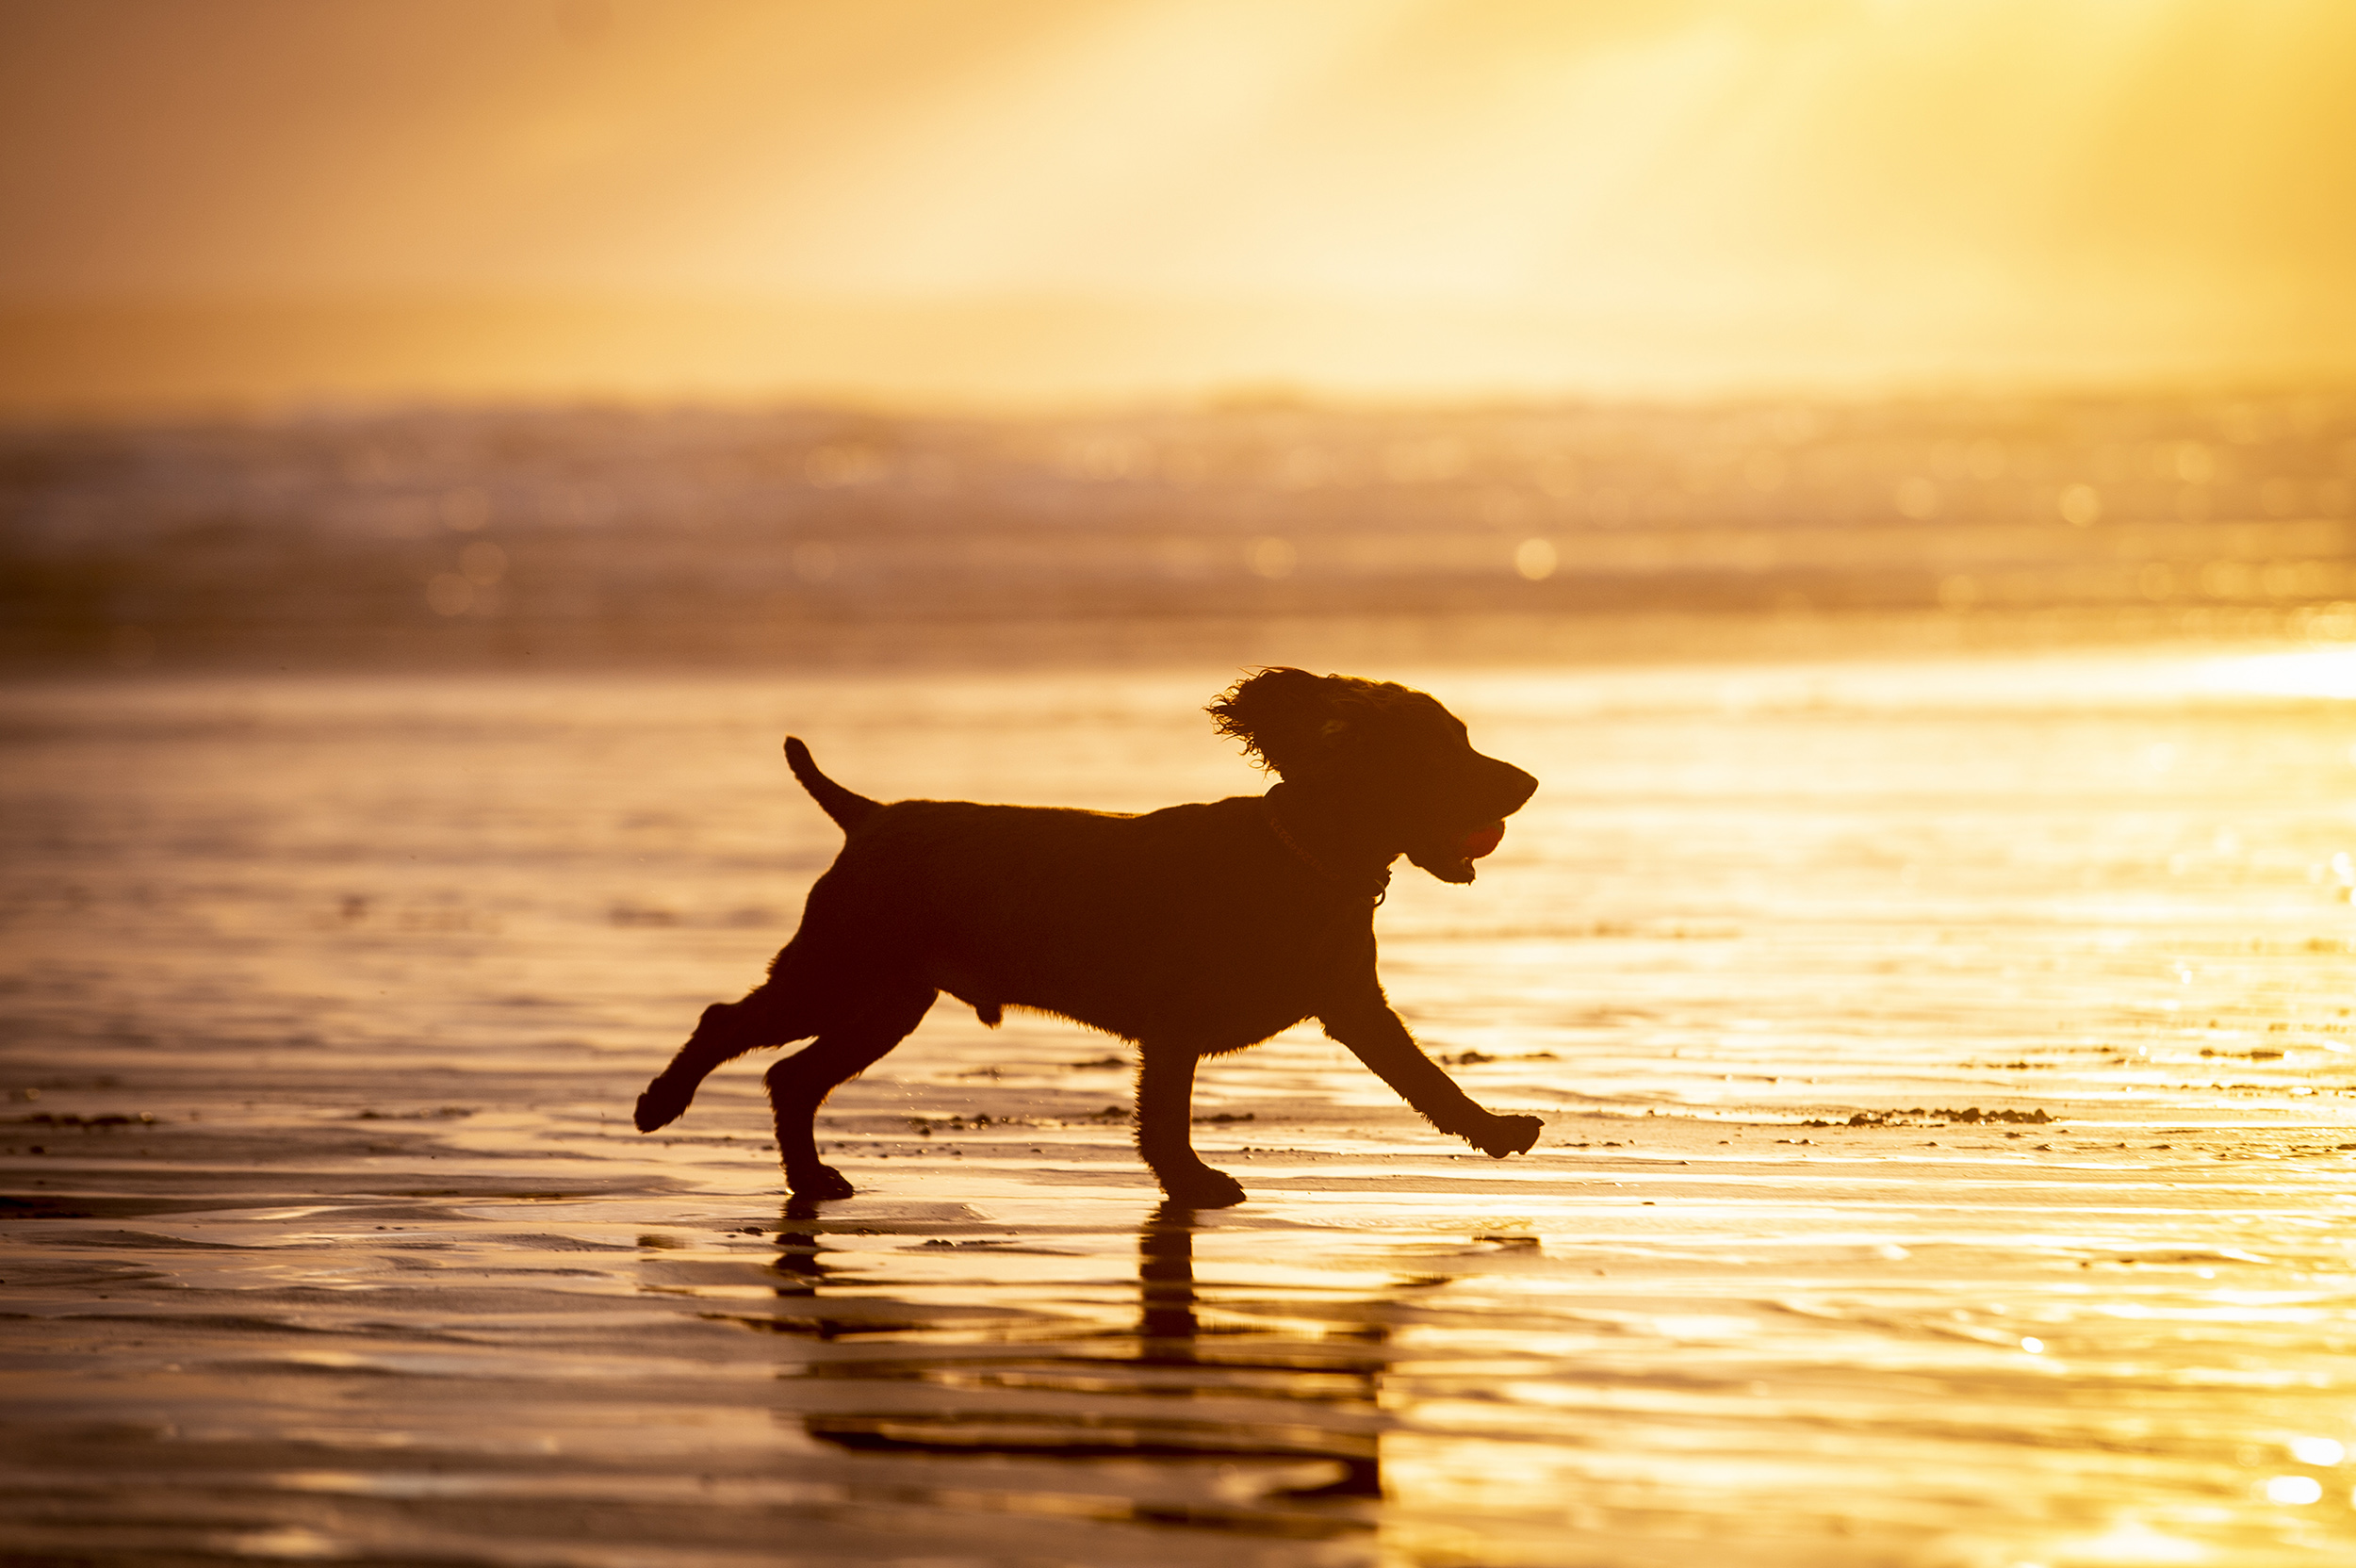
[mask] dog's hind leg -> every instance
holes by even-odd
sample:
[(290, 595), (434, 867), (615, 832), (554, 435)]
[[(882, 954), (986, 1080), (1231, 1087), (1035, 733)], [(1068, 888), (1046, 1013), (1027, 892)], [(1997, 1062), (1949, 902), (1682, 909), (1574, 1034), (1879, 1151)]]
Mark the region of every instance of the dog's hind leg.
[(1219, 1208), (1243, 1202), (1246, 1195), (1238, 1182), (1203, 1162), (1191, 1148), (1190, 1122), (1191, 1091), (1198, 1055), (1189, 1046), (1141, 1041), (1137, 1101), (1137, 1139), (1140, 1153), (1172, 1203), (1188, 1208)]
[(868, 997), (864, 1005), (827, 1024), (813, 1044), (769, 1068), (764, 1080), (774, 1114), (777, 1146), (788, 1187), (798, 1198), (833, 1199), (850, 1197), (855, 1189), (844, 1177), (818, 1158), (812, 1127), (816, 1111), (832, 1090), (885, 1055), (917, 1026), (938, 994), (927, 987)]
[(781, 1045), (818, 1033), (822, 1025), (821, 1010), (812, 1004), (812, 987), (797, 983), (796, 970), (810, 967), (791, 962), (795, 951), (791, 946), (779, 957), (770, 980), (737, 1003), (716, 1003), (705, 1008), (692, 1036), (637, 1099), (633, 1120), (641, 1133), (655, 1131), (683, 1114), (704, 1078), (720, 1065), (750, 1051)]

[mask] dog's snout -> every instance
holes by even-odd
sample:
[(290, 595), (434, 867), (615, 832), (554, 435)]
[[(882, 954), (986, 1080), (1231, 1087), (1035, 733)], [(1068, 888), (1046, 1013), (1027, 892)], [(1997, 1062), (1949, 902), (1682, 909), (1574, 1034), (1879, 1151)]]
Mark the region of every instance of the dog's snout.
[(1513, 814), (1525, 805), (1538, 787), (1538, 780), (1525, 771), (1496, 759), (1482, 757), (1487, 776), (1485, 786), (1495, 808), (1494, 815), (1500, 818)]

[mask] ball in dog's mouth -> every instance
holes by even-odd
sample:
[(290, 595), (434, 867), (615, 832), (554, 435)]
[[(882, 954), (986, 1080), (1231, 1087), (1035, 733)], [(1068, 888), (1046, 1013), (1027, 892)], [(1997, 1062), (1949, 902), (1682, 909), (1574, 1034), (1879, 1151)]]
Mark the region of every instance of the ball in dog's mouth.
[(1497, 848), (1504, 835), (1505, 825), (1501, 819), (1476, 828), (1465, 834), (1457, 846), (1459, 854), (1466, 860), (1476, 860), (1491, 854)]
[(1476, 878), (1475, 861), (1491, 854), (1500, 844), (1504, 830), (1502, 819), (1476, 828), (1454, 839), (1436, 839), (1422, 848), (1407, 851), (1412, 862), (1438, 879), (1454, 884), (1468, 884)]

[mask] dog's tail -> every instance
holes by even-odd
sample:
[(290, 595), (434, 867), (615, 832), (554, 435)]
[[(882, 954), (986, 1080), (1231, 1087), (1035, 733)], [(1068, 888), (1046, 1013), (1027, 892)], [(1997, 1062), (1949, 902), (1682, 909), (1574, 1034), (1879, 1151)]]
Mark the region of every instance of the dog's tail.
[(807, 746), (797, 738), (788, 737), (783, 745), (792, 773), (826, 813), (847, 833), (881, 808), (880, 803), (852, 792), (834, 782), (818, 769)]

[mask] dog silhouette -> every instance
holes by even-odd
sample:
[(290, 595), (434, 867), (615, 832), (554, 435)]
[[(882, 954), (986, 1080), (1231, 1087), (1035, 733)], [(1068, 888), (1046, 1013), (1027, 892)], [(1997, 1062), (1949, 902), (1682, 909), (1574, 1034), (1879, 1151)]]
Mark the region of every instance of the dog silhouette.
[(1280, 778), (1266, 793), (1132, 814), (952, 801), (875, 802), (826, 778), (798, 739), (784, 744), (792, 772), (847, 836), (842, 853), (810, 890), (800, 928), (747, 997), (707, 1006), (692, 1037), (637, 1100), (634, 1124), (648, 1133), (678, 1119), (712, 1069), (751, 1050), (813, 1039), (764, 1075), (786, 1183), (797, 1198), (847, 1198), (853, 1186), (817, 1155), (812, 1122), (827, 1094), (892, 1050), (945, 990), (994, 1026), (1009, 1005), (1056, 1014), (1135, 1042), (1139, 1054), (1136, 1124), (1139, 1152), (1171, 1202), (1207, 1209), (1243, 1201), (1243, 1187), (1193, 1152), (1189, 1111), (1195, 1066), (1313, 1018), (1434, 1126), (1498, 1158), (1530, 1149), (1544, 1125), (1535, 1116), (1493, 1114), (1476, 1103), (1419, 1049), (1379, 985), (1373, 917), (1399, 856), (1441, 880), (1466, 884), (1538, 782), (1524, 771), (1473, 750), (1464, 724), (1428, 694), (1391, 683), (1275, 666), (1243, 678), (1208, 707), (1216, 724)]

